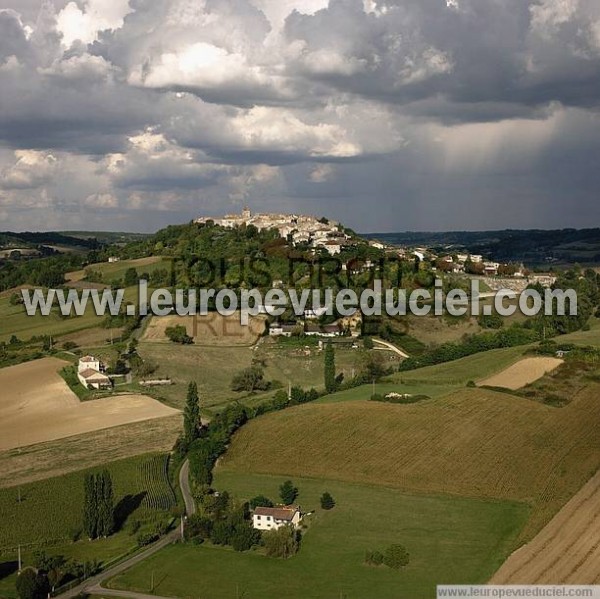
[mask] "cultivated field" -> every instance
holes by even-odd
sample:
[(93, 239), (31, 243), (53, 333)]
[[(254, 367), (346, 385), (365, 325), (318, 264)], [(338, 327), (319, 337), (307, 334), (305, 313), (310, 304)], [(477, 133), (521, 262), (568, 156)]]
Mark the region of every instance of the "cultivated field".
[(255, 317), (250, 319), (248, 326), (241, 326), (239, 313), (228, 316), (222, 316), (214, 311), (204, 316), (183, 316), (173, 315), (162, 317), (153, 316), (145, 329), (142, 340), (146, 341), (171, 343), (165, 333), (166, 328), (176, 326), (185, 326), (188, 335), (194, 338), (195, 344), (203, 346), (247, 346), (254, 345), (265, 331), (265, 317)]
[(303, 405), (253, 420), (236, 434), (229, 450), (222, 460), (222, 467), (228, 471), (299, 476), (386, 485), (408, 491), (524, 501), (533, 504), (532, 517), (523, 533), (523, 538), (531, 538), (600, 466), (600, 404), (597, 400), (600, 387), (595, 385), (577, 394), (568, 406), (558, 409), (522, 398), (480, 389), (464, 389), (443, 397), (410, 405), (395, 405), (363, 401)]
[(553, 371), (563, 363), (562, 359), (550, 357), (529, 357), (518, 361), (504, 370), (488, 378), (478, 381), (478, 384), (482, 386), (501, 387), (513, 390), (519, 389), (539, 379), (548, 373)]
[(560, 511), (551, 521), (532, 541), (515, 552), (491, 579), (491, 584), (600, 584), (600, 470)]
[[(89, 542), (82, 533), (82, 514), (85, 470), (66, 475), (16, 487), (0, 489), (0, 511), (3, 516), (3, 523), (0, 529), (0, 596), (4, 599), (16, 599), (17, 546), (21, 545), (21, 552), (24, 566), (32, 566), (35, 551), (42, 549), (50, 555), (61, 555), (83, 561), (97, 560), (102, 563), (126, 554), (136, 548), (136, 534), (153, 531), (158, 523), (166, 524), (171, 518), (170, 514), (161, 507), (167, 503), (172, 504), (172, 492), (164, 469), (147, 468), (148, 464), (166, 464), (167, 455), (158, 456), (148, 455), (101, 465), (111, 472), (115, 501), (115, 517), (117, 532), (109, 537)], [(160, 504), (148, 501), (151, 497), (161, 499)]]
[[(303, 532), (302, 548), (298, 555), (288, 560), (268, 558), (254, 551), (242, 553), (209, 545), (174, 545), (110, 581), (109, 586), (149, 593), (153, 570), (156, 595), (192, 598), (230, 599), (236, 597), (279, 599), (284, 596), (293, 599), (367, 598), (394, 599), (401, 597), (425, 598), (435, 595), (435, 581), (457, 582), (485, 581), (510, 550), (517, 532), (527, 515), (526, 507), (514, 503), (431, 496), (406, 495), (395, 489), (323, 480), (295, 478), (294, 482), (300, 491), (298, 501), (305, 511), (316, 511), (305, 519), (309, 528)], [(260, 493), (276, 499), (282, 478), (218, 470), (214, 485), (218, 489), (226, 489), (240, 499), (246, 500)], [(409, 566), (401, 571), (368, 566), (363, 563), (366, 550), (385, 549), (390, 543), (403, 543), (412, 557)], [(327, 489), (338, 503), (329, 513), (319, 508), (319, 497)]]
[(67, 363), (54, 358), (45, 358), (0, 370), (0, 388), (2, 392), (0, 403), (0, 450), (5, 450), (126, 424), (174, 415), (176, 411), (147, 396), (127, 394), (89, 402), (80, 402), (57, 372)]
[(181, 417), (178, 412), (176, 415), (119, 426), (20, 448), (0, 452), (0, 488), (8, 486), (19, 485), (92, 467), (130, 457), (152, 452), (166, 452), (171, 450), (181, 430)]
[(493, 375), (519, 360), (526, 350), (527, 346), (519, 347), (498, 349), (484, 352), (437, 365), (399, 373), (393, 375), (392, 379), (407, 382), (418, 382), (430, 384), (456, 384), (463, 385), (471, 380), (475, 381)]

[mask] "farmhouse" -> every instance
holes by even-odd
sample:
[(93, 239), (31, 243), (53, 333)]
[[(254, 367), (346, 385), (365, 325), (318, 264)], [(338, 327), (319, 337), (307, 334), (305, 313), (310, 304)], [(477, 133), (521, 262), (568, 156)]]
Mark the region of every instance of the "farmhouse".
[(253, 528), (260, 530), (270, 530), (277, 529), (285, 525), (290, 525), (296, 528), (298, 527), (302, 518), (299, 506), (280, 506), (271, 508), (267, 507), (258, 507), (254, 510), (253, 517)]
[(81, 384), (86, 388), (101, 389), (111, 388), (112, 384), (110, 378), (103, 373), (104, 368), (99, 359), (89, 355), (80, 358), (78, 365), (78, 378)]
[(291, 337), (295, 328), (298, 326), (294, 324), (283, 324), (276, 322), (271, 324), (269, 328), (269, 336), (278, 336)]

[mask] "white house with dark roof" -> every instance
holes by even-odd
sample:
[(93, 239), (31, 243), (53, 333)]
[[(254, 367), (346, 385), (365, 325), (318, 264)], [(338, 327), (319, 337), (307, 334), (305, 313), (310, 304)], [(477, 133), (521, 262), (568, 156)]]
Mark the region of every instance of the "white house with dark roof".
[(292, 525), (295, 529), (299, 527), (302, 517), (299, 506), (279, 506), (275, 507), (256, 507), (253, 513), (253, 528), (260, 530), (274, 530), (286, 525)]
[(112, 385), (110, 378), (101, 371), (104, 370), (103, 366), (99, 359), (89, 355), (81, 358), (78, 363), (78, 370), (77, 375), (80, 382), (83, 386), (89, 389), (103, 389), (110, 388)]

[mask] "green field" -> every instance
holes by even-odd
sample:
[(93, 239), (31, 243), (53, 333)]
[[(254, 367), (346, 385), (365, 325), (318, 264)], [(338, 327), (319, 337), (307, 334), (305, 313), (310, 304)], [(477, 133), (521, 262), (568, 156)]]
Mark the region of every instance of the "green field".
[[(306, 511), (316, 510), (315, 514), (306, 518), (309, 527), (304, 534), (300, 554), (286, 561), (266, 557), (254, 551), (241, 554), (223, 548), (183, 545), (170, 547), (111, 581), (109, 586), (149, 593), (152, 571), (155, 582), (154, 594), (166, 596), (223, 599), (234, 597), (273, 599), (287, 597), (291, 599), (343, 597), (350, 599), (424, 598), (434, 596), (435, 583), (484, 582), (500, 564), (512, 547), (517, 533), (528, 515), (525, 505), (509, 502), (482, 501), (436, 496), (407, 495), (389, 488), (309, 479), (293, 479), (300, 490), (298, 501)], [(230, 490), (239, 498), (246, 499), (259, 493), (275, 498), (282, 478), (219, 471), (215, 483), (216, 488)], [(384, 549), (391, 543), (404, 543), (412, 557), (409, 566), (402, 571), (364, 565), (365, 550)], [(338, 501), (336, 507), (328, 513), (320, 509), (318, 499), (325, 489)]]
[(600, 319), (596, 318), (592, 318), (589, 323), (590, 327), (590, 331), (579, 331), (558, 337), (555, 338), (555, 341), (560, 344), (567, 343), (572, 343), (578, 345), (586, 345), (600, 347)]
[(5, 295), (0, 298), (0, 319), (2, 323), (2, 329), (0, 333), (0, 341), (8, 341), (13, 334), (22, 340), (28, 340), (32, 337), (45, 335), (58, 336), (93, 327), (99, 326), (104, 318), (96, 315), (93, 311), (93, 306), (90, 305), (83, 316), (77, 316), (61, 319), (54, 310), (48, 317), (37, 314), (33, 316), (28, 316), (23, 305), (10, 305), (10, 295)]
[(465, 388), (446, 396), (407, 405), (362, 401), (305, 404), (254, 419), (237, 432), (229, 449), (219, 464), (224, 471), (243, 473), (249, 472), (386, 485), (410, 493), (443, 493), (466, 497), (523, 501), (533, 505), (532, 516), (522, 534), (524, 541), (532, 537), (552, 516), (600, 467), (600, 404), (597, 400), (600, 386), (594, 385), (578, 393), (568, 406), (556, 408), (505, 393)]
[(398, 373), (390, 378), (402, 382), (418, 382), (430, 384), (453, 384), (463, 385), (471, 380), (476, 381), (503, 370), (521, 358), (529, 346), (517, 346), (519, 347), (497, 349), (476, 354), (441, 364)]
[[(4, 517), (0, 533), (0, 552), (12, 552), (20, 544), (26, 547), (70, 540), (77, 530), (81, 528), (81, 517), (83, 502), (83, 482), (86, 471), (76, 472), (20, 486), (0, 489), (0, 510)], [(105, 465), (112, 474), (115, 494), (116, 512), (129, 516), (132, 505), (137, 510), (142, 504), (146, 496), (158, 493), (169, 493), (170, 487), (166, 487), (164, 477), (142, 477), (139, 472), (152, 457), (145, 455)], [(135, 517), (139, 519), (153, 519), (158, 511), (149, 508), (138, 511)], [(20, 493), (21, 502), (17, 501)]]
[(373, 393), (384, 395), (393, 392), (402, 394), (419, 395), (426, 395), (432, 398), (441, 397), (459, 389), (459, 385), (415, 383), (410, 382), (404, 383), (389, 383), (383, 382), (373, 385), (365, 385), (338, 392), (318, 399), (315, 403), (333, 403), (362, 400), (364, 401), (369, 400)]
[[(197, 381), (202, 408), (214, 409), (234, 400), (256, 402), (272, 395), (273, 391), (249, 396), (245, 393), (237, 393), (230, 390), (231, 380), (236, 372), (251, 365), (253, 359), (265, 360), (265, 378), (270, 381), (276, 381), (287, 390), (288, 382), (308, 388), (312, 387), (323, 388), (323, 355), (313, 346), (306, 348), (285, 344), (273, 344), (267, 340), (257, 348), (235, 346), (229, 347), (217, 346), (213, 347), (145, 342), (139, 343), (138, 352), (144, 359), (152, 362), (158, 366), (155, 376), (169, 377), (176, 383), (171, 386), (157, 388), (155, 392), (171, 406), (182, 408), (187, 386), (190, 381)], [(336, 351), (337, 372), (344, 372), (349, 378), (353, 370), (358, 371), (362, 354), (360, 350), (345, 349)]]
[(166, 269), (170, 269), (171, 261), (169, 258), (158, 256), (153, 256), (144, 258), (129, 260), (123, 260), (112, 263), (104, 262), (91, 264), (84, 270), (76, 271), (67, 274), (67, 280), (75, 281), (82, 280), (85, 276), (85, 270), (96, 271), (102, 273), (103, 283), (109, 283), (114, 280), (121, 280), (129, 268), (135, 268), (140, 276), (145, 273), (151, 274), (152, 272), (161, 268)]

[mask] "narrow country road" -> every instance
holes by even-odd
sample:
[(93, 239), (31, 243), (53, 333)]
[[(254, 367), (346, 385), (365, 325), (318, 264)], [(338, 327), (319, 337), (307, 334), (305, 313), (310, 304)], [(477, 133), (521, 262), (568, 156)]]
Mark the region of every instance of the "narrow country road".
[(386, 348), (391, 351), (399, 355), (404, 358), (409, 358), (409, 355), (405, 352), (391, 343), (381, 340), (377, 339), (373, 339), (373, 342), (380, 345), (385, 347), (374, 348), (377, 349), (382, 349)]
[(189, 460), (186, 459), (180, 470), (179, 477), (179, 484), (183, 497), (185, 505), (185, 510), (187, 517), (196, 513), (196, 505), (190, 490), (189, 477)]
[[(147, 559), (165, 547), (180, 540), (182, 529), (180, 526), (143, 551), (113, 567), (106, 570), (97, 575), (86, 580), (76, 587), (58, 596), (62, 599), (71, 599), (82, 593), (131, 599), (165, 599), (158, 596), (126, 591), (107, 589), (103, 587), (102, 583)], [(182, 466), (179, 476), (179, 483), (185, 505), (186, 515), (193, 515), (196, 511), (196, 505), (190, 490), (189, 477), (189, 461), (186, 459)]]

